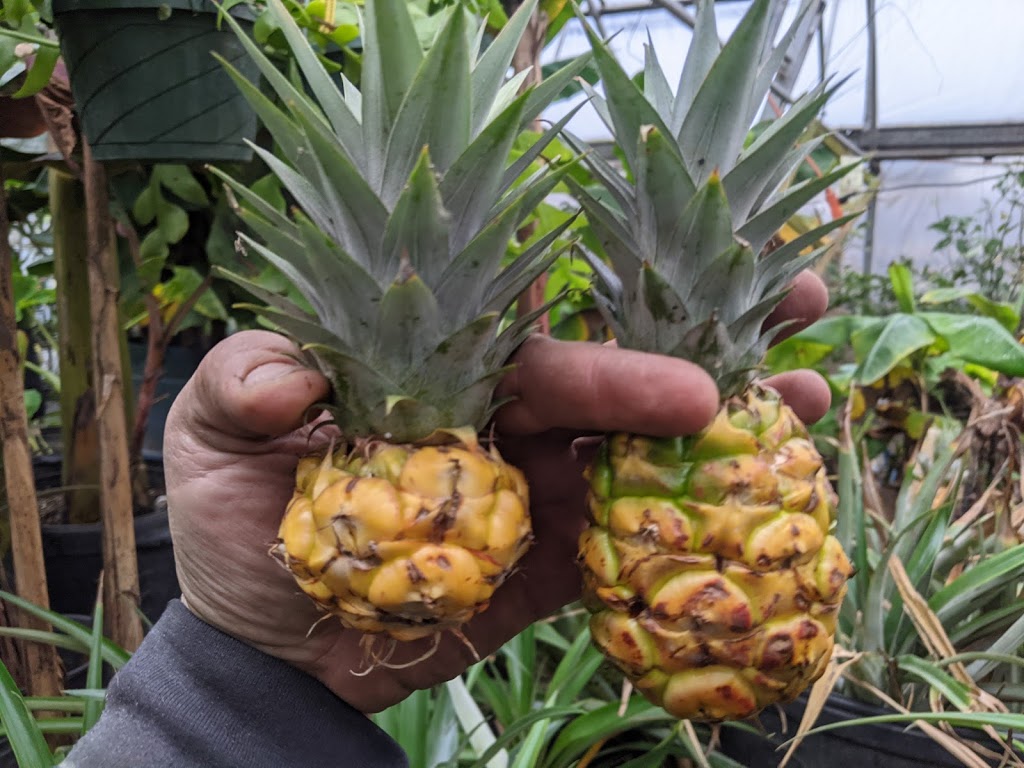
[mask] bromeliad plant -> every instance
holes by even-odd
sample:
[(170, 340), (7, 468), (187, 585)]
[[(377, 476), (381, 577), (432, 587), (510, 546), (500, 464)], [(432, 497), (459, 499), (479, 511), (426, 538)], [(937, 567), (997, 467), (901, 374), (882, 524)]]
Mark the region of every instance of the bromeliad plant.
[(555, 125), (513, 163), (508, 158), (515, 138), (576, 75), (585, 61), (573, 62), (536, 87), (520, 93), (523, 76), (506, 81), (506, 71), (536, 3), (527, 2), (482, 53), (480, 43), (486, 26), (457, 5), (444, 12), (444, 26), (424, 55), (404, 1), (373, 0), (366, 5), (361, 36), (365, 47), (359, 89), (346, 78), (332, 79), (280, 2), (268, 6), (289, 42), (312, 96), (281, 74), (230, 18), (230, 22), (284, 107), (280, 109), (229, 64), (224, 65), (275, 139), (281, 155), (255, 150), (296, 201), (292, 216), (284, 215), (243, 184), (224, 178), (241, 202), (240, 216), (259, 239), (242, 234), (240, 243), (286, 273), (305, 299), (301, 305), (234, 277), (266, 304), (258, 312), (297, 341), (334, 387), (325, 408), (341, 432), (341, 443), (299, 462), (295, 495), (284, 516), (274, 553), (318, 606), (350, 627), (404, 641), (454, 631), (486, 605), (532, 541), (524, 475), (477, 439), (494, 409), (493, 394), (510, 356), (532, 327), (533, 314), (503, 326), (504, 315), (518, 296), (559, 254), (551, 246), (567, 225), (548, 233), (510, 264), (503, 264), (509, 239), (566, 172), (545, 168), (520, 185), (514, 183), (564, 124)]
[[(831, 690), (886, 708), (876, 721), (914, 723), (967, 765), (989, 765), (988, 760), (1005, 757), (1011, 765), (1023, 765), (1019, 744), (1007, 736), (1022, 729), (1024, 662), (1019, 652), (1024, 645), (1024, 543), (1019, 495), (1015, 504), (998, 503), (1018, 483), (1019, 473), (1000, 473), (964, 513), (960, 501), (976, 464), (978, 418), (964, 430), (956, 421), (935, 422), (917, 444), (894, 502), (887, 503), (866, 452), (864, 428), (852, 424), (847, 413), (840, 440), (838, 489), (841, 497), (837, 536), (851, 556), (858, 571), (839, 615), (838, 652), (831, 668), (811, 692), (798, 734), (873, 722), (860, 718), (810, 731)], [(976, 736), (952, 729), (951, 725), (975, 729)], [(1003, 741), (1011, 746), (1003, 755)]]
[(464, 675), (435, 690), (418, 692), (402, 703), (375, 716), (375, 721), (404, 747), (413, 768), (613, 768), (639, 768), (685, 763), (706, 768), (740, 768), (737, 763), (709, 750), (710, 732), (674, 718), (619, 681), (591, 641), (586, 615), (580, 606), (570, 606), (558, 615), (530, 627)]
[(594, 297), (620, 346), (682, 358), (700, 365), (715, 379), (722, 397), (715, 422), (698, 436), (658, 439), (632, 434), (611, 434), (590, 469), (592, 526), (581, 537), (580, 554), (594, 640), (647, 697), (678, 717), (705, 720), (744, 719), (770, 704), (794, 698), (824, 671), (832, 651), (836, 617), (852, 568), (833, 533), (834, 497), (821, 458), (796, 414), (772, 390), (756, 383), (772, 334), (762, 333), (763, 323), (785, 295), (791, 279), (822, 253), (802, 251), (845, 222), (841, 217), (776, 248), (772, 239), (802, 205), (856, 166), (845, 166), (796, 185), (785, 184), (819, 142), (806, 134), (836, 86), (823, 83), (804, 96), (748, 145), (748, 134), (808, 4), (776, 45), (782, 15), (773, 0), (756, 0), (724, 46), (718, 38), (713, 2), (700, 2), (696, 26), (678, 87), (673, 89), (650, 47), (640, 89), (594, 34), (590, 36), (606, 96), (592, 92), (593, 104), (613, 135), (631, 174), (628, 178), (592, 153), (588, 159), (604, 193), (600, 199), (578, 186), (574, 189), (600, 242), (602, 258), (590, 259), (600, 283)]
[[(0, 590), (0, 600), (8, 606), (25, 612), (51, 625), (55, 631), (43, 631), (0, 626), (0, 648), (8, 638), (51, 646), (80, 656), (86, 660), (85, 688), (64, 690), (62, 695), (53, 697), (24, 696), (4, 663), (0, 660), (0, 756), (8, 749), (12, 752), (19, 766), (47, 768), (58, 765), (75, 741), (95, 725), (102, 713), (105, 696), (103, 685), (105, 667), (115, 672), (125, 665), (130, 657), (127, 652), (103, 636), (103, 613), (102, 600), (97, 602), (90, 627), (39, 607), (15, 595)], [(60, 735), (62, 746), (52, 749), (45, 738), (49, 735)]]

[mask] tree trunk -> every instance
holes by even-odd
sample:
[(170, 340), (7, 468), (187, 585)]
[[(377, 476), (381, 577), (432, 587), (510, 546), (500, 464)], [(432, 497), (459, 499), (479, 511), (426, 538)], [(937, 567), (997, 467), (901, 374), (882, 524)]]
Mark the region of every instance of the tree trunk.
[[(0, 434), (9, 513), (14, 570), (17, 594), (41, 607), (48, 608), (49, 602), (39, 516), (28, 436), (24, 394), (23, 372), (18, 349), (12, 280), (13, 256), (9, 242), (9, 225), (2, 169), (0, 167)], [(30, 643), (24, 645), (22, 653), (28, 678), (28, 687), (32, 694), (40, 696), (56, 696), (61, 691), (61, 670), (58, 656), (53, 646)], [(22, 613), (18, 620), (22, 627), (45, 630), (51, 629), (47, 624)]]
[(88, 231), (84, 187), (80, 181), (52, 168), (49, 172), (50, 203), (54, 237), (54, 267), (56, 283), (60, 373), (61, 379), (61, 414), (63, 461), (62, 480), (70, 523), (94, 523), (100, 520), (100, 459), (92, 370), (93, 365), (89, 283), (81, 278), (87, 262)]
[(105, 168), (92, 159), (91, 149), (83, 139), (85, 186), (88, 222), (88, 272), (92, 325), (94, 336), (93, 351), (96, 409), (101, 459), (101, 482), (104, 565), (104, 615), (109, 636), (126, 650), (135, 651), (143, 639), (142, 625), (137, 610), (140, 599), (136, 546), (135, 542), (128, 427), (124, 404), (125, 391), (121, 352), (121, 334), (119, 318), (119, 274), (113, 224), (110, 214)]

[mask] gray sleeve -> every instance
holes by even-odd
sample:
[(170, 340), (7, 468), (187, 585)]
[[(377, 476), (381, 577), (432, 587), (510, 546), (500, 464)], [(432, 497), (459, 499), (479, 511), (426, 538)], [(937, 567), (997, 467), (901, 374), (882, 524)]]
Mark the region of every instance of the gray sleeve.
[(288, 768), (399, 768), (409, 765), (400, 747), (365, 716), (338, 698), (312, 677), (205, 624), (176, 600), (172, 602), (129, 662), (111, 681), (103, 715), (62, 764), (63, 768)]

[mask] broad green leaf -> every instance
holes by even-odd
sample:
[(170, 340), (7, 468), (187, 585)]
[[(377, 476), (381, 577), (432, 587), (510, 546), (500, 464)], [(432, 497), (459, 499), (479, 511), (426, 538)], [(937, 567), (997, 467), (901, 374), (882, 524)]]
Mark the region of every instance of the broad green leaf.
[(154, 184), (149, 184), (139, 194), (133, 204), (132, 209), (132, 216), (137, 223), (144, 226), (148, 225), (156, 218), (157, 202), (157, 198), (159, 195), (159, 190)]
[(903, 314), (895, 314), (888, 319), (871, 348), (867, 352), (859, 364), (855, 379), (859, 384), (868, 384), (878, 381), (897, 365), (915, 352), (931, 345), (936, 341), (936, 336), (920, 316)]
[(24, 98), (33, 96), (47, 86), (52, 76), (55, 66), (60, 55), (60, 49), (46, 46), (39, 46), (35, 53), (35, 59), (27, 74), (26, 78), (21, 87), (13, 94), (13, 98)]
[(274, 174), (268, 173), (250, 185), (251, 190), (275, 209), (282, 214), (286, 212), (286, 202), (282, 192), (281, 183)]
[(913, 286), (913, 278), (910, 268), (904, 263), (894, 263), (889, 266), (889, 274), (893, 292), (901, 311), (908, 314), (913, 314), (916, 310)]
[(143, 239), (140, 248), (140, 254), (141, 264), (137, 271), (138, 278), (143, 285), (152, 286), (159, 282), (164, 265), (169, 255), (169, 247), (162, 231), (158, 229), (154, 229)]
[(854, 334), (868, 327), (875, 326), (882, 328), (886, 319), (880, 318), (851, 315), (835, 315), (819, 320), (791, 338), (799, 338), (803, 341), (828, 346), (834, 349), (850, 344)]
[(27, 418), (31, 420), (38, 412), (42, 404), (42, 395), (37, 389), (26, 389), (24, 392), (24, 401)]
[(947, 343), (950, 351), (963, 359), (1012, 376), (1024, 376), (1024, 347), (998, 321), (988, 317), (929, 312), (918, 315), (931, 329)]
[(31, 14), (33, 10), (33, 5), (32, 0), (4, 0), (3, 6), (0, 9), (1, 17), (10, 26), (16, 28), (22, 26), (25, 17)]
[(1012, 303), (995, 301), (967, 287), (938, 288), (927, 292), (920, 298), (921, 304), (939, 304), (950, 303), (961, 299), (965, 300), (986, 317), (990, 317), (996, 320), (1011, 333), (1016, 333), (1021, 323), (1021, 317), (1017, 308)]
[(187, 233), (189, 226), (189, 219), (185, 210), (161, 197), (155, 199), (156, 207), (157, 226), (168, 244), (178, 243)]
[(155, 180), (182, 200), (197, 206), (205, 206), (209, 204), (208, 196), (202, 186), (192, 174), (188, 167), (183, 165), (158, 164), (153, 167), (152, 173)]

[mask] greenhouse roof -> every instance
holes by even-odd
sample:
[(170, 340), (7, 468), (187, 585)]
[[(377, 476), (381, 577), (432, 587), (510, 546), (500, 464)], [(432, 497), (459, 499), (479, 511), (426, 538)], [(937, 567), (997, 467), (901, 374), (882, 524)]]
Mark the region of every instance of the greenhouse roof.
[[(848, 78), (823, 114), (827, 125), (849, 141), (852, 150), (874, 157), (880, 177), (879, 209), (874, 226), (878, 253), (866, 257), (865, 265), (874, 270), (899, 257), (930, 258), (937, 237), (926, 227), (943, 215), (973, 215), (991, 195), (993, 183), (1008, 162), (1019, 161), (1024, 151), (1024, 2), (1018, 0), (822, 0), (795, 49), (797, 63), (777, 86), (779, 97), (798, 96), (824, 75)], [(670, 78), (680, 71), (690, 40), (694, 3), (675, 0), (588, 0), (583, 8), (630, 70), (640, 71), (648, 34)], [(566, 28), (545, 54), (550, 61), (567, 57), (587, 49), (579, 23)], [(606, 140), (609, 134), (592, 109), (585, 105), (569, 127), (592, 143)], [(726, 39), (749, 6), (751, 0), (719, 0), (716, 4), (720, 35)], [(785, 22), (792, 18), (801, 2), (788, 0)], [(556, 116), (577, 103), (562, 103), (550, 116)]]

